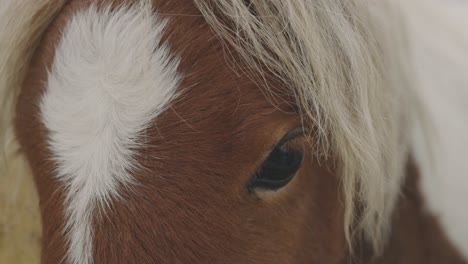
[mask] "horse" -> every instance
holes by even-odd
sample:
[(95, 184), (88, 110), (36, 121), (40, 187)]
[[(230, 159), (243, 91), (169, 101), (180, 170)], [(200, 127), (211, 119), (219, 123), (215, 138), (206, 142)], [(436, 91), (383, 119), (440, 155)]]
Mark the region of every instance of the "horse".
[(406, 29), (423, 25), (416, 15), (403, 16), (402, 4), (394, 1), (336, 0), (133, 0), (106, 0), (30, 1), (2, 0), (0, 11), (0, 93), (2, 98), (0, 127), (2, 200), (13, 205), (18, 187), (29, 202), (23, 213), (5, 208), (8, 218), (36, 223), (19, 231), (35, 235), (32, 241), (11, 242), (17, 259), (21, 248), (34, 251), (26, 262), (86, 264), (108, 263), (468, 263), (466, 216), (460, 206), (467, 184), (461, 150), (453, 150), (467, 145), (462, 98), (443, 90), (428, 78), (429, 67), (442, 77), (441, 64), (421, 60), (434, 53), (428, 41)]

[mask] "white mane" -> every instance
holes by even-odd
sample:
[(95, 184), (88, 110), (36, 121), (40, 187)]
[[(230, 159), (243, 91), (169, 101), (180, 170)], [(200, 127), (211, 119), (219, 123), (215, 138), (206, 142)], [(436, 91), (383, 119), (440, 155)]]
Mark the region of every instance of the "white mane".
[[(381, 249), (390, 215), (399, 190), (399, 184), (407, 158), (407, 145), (406, 130), (410, 117), (408, 107), (413, 100), (404, 71), (405, 67), (401, 63), (404, 49), (399, 25), (392, 24), (398, 11), (385, 1), (374, 3), (364, 0), (316, 0), (312, 2), (305, 0), (286, 1), (280, 0), (266, 1), (220, 0), (214, 1), (196, 0), (197, 4), (209, 23), (222, 40), (235, 48), (246, 62), (256, 69), (268, 69), (267, 74), (259, 70), (252, 74), (259, 79), (269, 74), (281, 80), (291, 91), (301, 109), (304, 122), (318, 130), (314, 151), (319, 155), (332, 156), (337, 159), (342, 178), (346, 205), (345, 226), (348, 242), (351, 242), (350, 226), (358, 224), (377, 251)], [(357, 203), (363, 210), (362, 218), (356, 219)]]

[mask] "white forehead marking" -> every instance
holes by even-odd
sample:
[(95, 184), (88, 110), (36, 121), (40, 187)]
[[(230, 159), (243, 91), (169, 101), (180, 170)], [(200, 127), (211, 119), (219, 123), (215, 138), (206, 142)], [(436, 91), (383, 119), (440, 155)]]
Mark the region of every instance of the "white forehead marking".
[(150, 124), (168, 105), (175, 95), (178, 86), (177, 61), (171, 60), (168, 48), (160, 45), (161, 37), (165, 24), (152, 11), (149, 0), (142, 3), (131, 7), (121, 7), (116, 10), (91, 8), (76, 13), (64, 31), (62, 39), (56, 51), (55, 59), (48, 77), (47, 87), (40, 106), (43, 122), (49, 131), (49, 143), (53, 158), (57, 165), (57, 176), (65, 186), (66, 198), (66, 235), (69, 240), (68, 251), (68, 262), (75, 264), (93, 264), (92, 249), (92, 224), (93, 213), (98, 206), (107, 206), (113, 198), (118, 197), (118, 185), (127, 185), (132, 182), (131, 171), (137, 167), (135, 152), (143, 132)]

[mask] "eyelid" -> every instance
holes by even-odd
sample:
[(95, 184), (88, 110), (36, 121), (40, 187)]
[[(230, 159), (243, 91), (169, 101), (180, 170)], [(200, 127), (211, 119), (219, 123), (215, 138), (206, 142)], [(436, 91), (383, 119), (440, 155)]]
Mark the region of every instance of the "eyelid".
[(293, 130), (289, 132), (275, 145), (271, 147), (271, 150), (273, 150), (276, 148), (281, 147), (287, 143), (288, 142), (292, 140), (305, 135), (305, 132), (303, 128), (302, 127)]

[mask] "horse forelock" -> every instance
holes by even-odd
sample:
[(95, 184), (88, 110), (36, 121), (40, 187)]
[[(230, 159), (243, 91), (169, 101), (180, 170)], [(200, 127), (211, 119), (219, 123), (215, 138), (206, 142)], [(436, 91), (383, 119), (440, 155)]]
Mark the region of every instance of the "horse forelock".
[[(346, 203), (345, 231), (351, 244), (351, 226), (358, 226), (372, 242), (376, 250), (381, 250), (392, 209), (397, 196), (406, 161), (407, 136), (403, 134), (407, 125), (407, 104), (411, 97), (402, 68), (392, 57), (401, 56), (401, 50), (389, 48), (393, 45), (401, 48), (401, 43), (389, 38), (384, 42), (385, 34), (379, 35), (384, 25), (379, 22), (386, 21), (389, 36), (398, 25), (388, 25), (394, 7), (384, 1), (379, 4), (371, 4), (366, 1), (337, 1), (322, 0), (311, 3), (307, 0), (289, 1), (208, 1), (200, 0), (195, 2), (214, 31), (228, 46), (237, 50), (244, 61), (251, 65), (252, 75), (259, 80), (264, 80), (266, 76), (272, 76), (280, 81), (295, 97), (304, 121), (318, 131), (318, 142), (313, 150), (317, 155), (332, 156), (339, 161)], [(362, 209), (362, 216), (357, 215), (357, 203)]]

